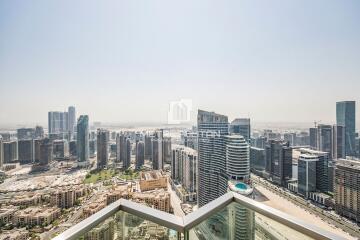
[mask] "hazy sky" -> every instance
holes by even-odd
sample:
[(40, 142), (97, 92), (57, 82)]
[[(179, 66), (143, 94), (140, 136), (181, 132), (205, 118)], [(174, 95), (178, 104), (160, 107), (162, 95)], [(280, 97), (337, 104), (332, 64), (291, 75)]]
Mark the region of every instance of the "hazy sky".
[(226, 114), (231, 118), (245, 116), (251, 117), (253, 121), (284, 121), (305, 122), (319, 120), (330, 123), (335, 121), (335, 102), (339, 100), (357, 100), (360, 113), (360, 1), (352, 0), (250, 1), (208, 1), (168, 1), (145, 0), (141, 1), (11, 1), (0, 1), (0, 124), (11, 123), (46, 123), (48, 110), (64, 110), (69, 105), (76, 105), (78, 114), (89, 114), (91, 120), (107, 122), (165, 122), (169, 101), (184, 98), (192, 98), (194, 107)]

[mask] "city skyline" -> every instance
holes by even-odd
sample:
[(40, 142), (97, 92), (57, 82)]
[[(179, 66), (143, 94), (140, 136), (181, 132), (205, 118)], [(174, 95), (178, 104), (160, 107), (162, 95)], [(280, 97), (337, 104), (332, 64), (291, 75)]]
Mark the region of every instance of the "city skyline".
[(39, 123), (45, 122), (44, 117), (49, 109), (65, 110), (65, 106), (75, 105), (81, 114), (89, 114), (91, 120), (105, 122), (166, 122), (169, 102), (187, 97), (193, 100), (195, 109), (210, 109), (216, 112), (224, 112), (232, 119), (239, 117), (247, 117), (260, 122), (311, 122), (316, 120), (333, 123), (335, 114), (333, 103), (337, 101), (350, 100), (360, 101), (357, 91), (360, 86), (359, 75), (360, 31), (358, 27), (360, 3), (351, 0), (345, 4), (340, 1), (313, 1), (290, 2), (274, 1), (270, 3), (262, 1), (248, 2), (228, 1), (220, 3), (212, 2), (191, 2), (172, 3), (161, 1), (138, 4), (127, 1), (108, 4), (81, 2), (71, 3), (55, 2), (38, 4), (12, 2), (0, 2), (0, 85), (3, 90), (0, 98), (2, 113), (0, 117), (0, 125), (11, 123), (21, 124), (30, 122)]
[(0, 239), (85, 240), (145, 239), (158, 240), (190, 240), (327, 239), (360, 239), (360, 13), (360, 1), (261, 0), (245, 1), (229, 0), (167, 1), (163, 0), (141, 1), (94, 1), (90, 0), (64, 1), (25, 1), (14, 0), (0, 2)]

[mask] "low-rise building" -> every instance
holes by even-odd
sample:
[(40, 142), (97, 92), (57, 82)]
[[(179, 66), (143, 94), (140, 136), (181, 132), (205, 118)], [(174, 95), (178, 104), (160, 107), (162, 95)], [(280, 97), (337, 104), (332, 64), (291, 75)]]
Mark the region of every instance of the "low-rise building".
[(18, 208), (14, 206), (5, 206), (0, 208), (0, 223), (5, 225), (11, 223), (12, 223), (14, 214), (16, 212)]
[(108, 205), (122, 198), (123, 199), (128, 199), (131, 197), (130, 192), (131, 192), (131, 188), (127, 185), (118, 185), (120, 186), (113, 187), (106, 195), (106, 204)]
[(132, 192), (131, 188), (127, 185), (122, 185), (113, 188), (110, 192), (106, 194), (106, 204), (108, 205), (120, 199), (130, 199), (135, 202), (142, 203), (150, 207), (163, 211), (168, 212), (172, 212), (172, 209), (170, 201), (170, 193), (163, 189), (158, 189), (150, 191), (142, 192)]
[(61, 212), (59, 208), (55, 207), (30, 207), (25, 209), (16, 211), (14, 214), (13, 219), (13, 224), (16, 226), (33, 226), (40, 225), (45, 226), (51, 223), (60, 216)]
[(145, 191), (154, 190), (160, 188), (167, 188), (168, 181), (168, 177), (163, 174), (162, 171), (151, 171), (147, 172), (141, 172), (140, 175), (140, 180), (139, 182), (141, 191)]
[(40, 204), (43, 202), (43, 196), (40, 194), (31, 194), (29, 195), (18, 195), (13, 198), (10, 200), (10, 204), (23, 207), (32, 206)]
[(83, 208), (83, 217), (86, 218), (94, 214), (102, 209), (107, 206), (106, 201), (106, 197), (103, 196), (99, 198), (96, 201), (91, 203)]
[(24, 228), (20, 229), (15, 229), (4, 231), (3, 230), (0, 234), (0, 240), (26, 240), (30, 238), (30, 233)]
[(162, 211), (170, 213), (174, 211), (173, 210), (170, 201), (170, 193), (166, 191), (163, 189), (157, 189), (157, 190), (145, 192), (136, 192), (132, 194), (132, 201), (134, 201), (140, 203), (144, 203), (149, 206)]
[(57, 206), (61, 208), (70, 208), (74, 206), (79, 198), (85, 195), (86, 191), (85, 187), (79, 186), (73, 186), (69, 187), (66, 187), (59, 189), (54, 193), (52, 193), (51, 198), (51, 204)]

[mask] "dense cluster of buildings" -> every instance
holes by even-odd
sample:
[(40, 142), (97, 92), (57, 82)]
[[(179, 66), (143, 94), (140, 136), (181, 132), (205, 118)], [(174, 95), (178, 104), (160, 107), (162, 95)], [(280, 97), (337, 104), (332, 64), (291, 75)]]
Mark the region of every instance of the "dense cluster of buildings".
[(48, 112), (48, 132), (46, 136), (43, 129), (40, 125), (33, 128), (21, 128), (17, 129), (16, 133), (12, 133), (6, 132), (0, 133), (0, 167), (17, 163), (24, 164), (33, 164), (33, 170), (41, 170), (46, 169), (47, 165), (54, 159), (59, 160), (64, 160), (69, 158), (69, 141), (72, 140), (75, 134), (75, 122), (76, 116), (75, 107), (70, 106), (67, 112)]
[(314, 127), (309, 129), (308, 134), (302, 133), (300, 134), (307, 137), (304, 146), (297, 146), (290, 143), (294, 141), (296, 134), (280, 134), (270, 131), (266, 131), (261, 135), (251, 140), (252, 146), (250, 150), (250, 160), (251, 170), (255, 173), (264, 177), (275, 183), (286, 187), (307, 199), (309, 199), (326, 206), (334, 208), (340, 214), (359, 222), (360, 205), (360, 197), (355, 193), (359, 190), (355, 188), (359, 185), (357, 174), (359, 166), (360, 139), (355, 130), (355, 101), (336, 102), (336, 125), (318, 124)]

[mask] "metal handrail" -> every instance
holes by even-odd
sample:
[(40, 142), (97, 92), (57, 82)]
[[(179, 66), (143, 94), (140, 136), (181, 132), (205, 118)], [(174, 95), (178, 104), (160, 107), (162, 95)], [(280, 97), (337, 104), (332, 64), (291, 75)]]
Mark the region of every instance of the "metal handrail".
[(117, 201), (108, 206), (86, 219), (67, 230), (53, 239), (56, 240), (70, 240), (78, 238), (120, 210), (134, 215), (160, 225), (177, 231), (181, 233), (186, 233), (194, 227), (213, 215), (218, 212), (232, 202), (236, 202), (248, 209), (260, 214), (284, 225), (298, 232), (315, 239), (324, 240), (345, 240), (345, 238), (312, 225), (298, 219), (287, 214), (246, 197), (233, 192), (229, 192), (184, 217), (180, 217), (158, 210), (146, 206), (138, 203), (123, 199)]

